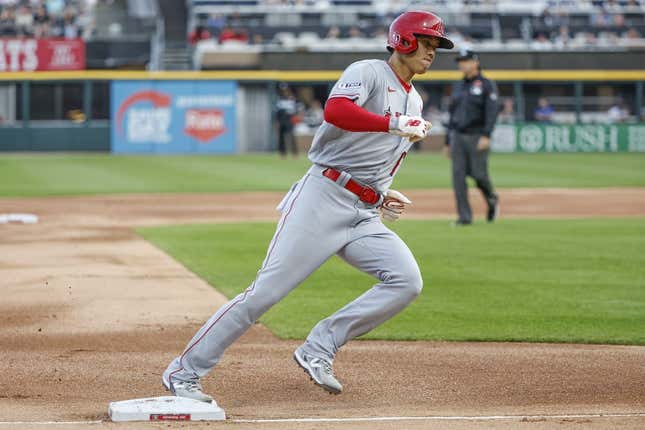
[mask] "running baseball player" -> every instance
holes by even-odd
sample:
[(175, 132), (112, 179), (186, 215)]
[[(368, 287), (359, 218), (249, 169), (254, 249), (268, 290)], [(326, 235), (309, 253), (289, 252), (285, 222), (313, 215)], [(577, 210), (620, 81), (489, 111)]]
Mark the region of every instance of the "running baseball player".
[(404, 242), (381, 222), (397, 220), (411, 201), (401, 193), (389, 188), (411, 145), (428, 134), (431, 125), (421, 117), (422, 100), (410, 81), (414, 75), (425, 73), (435, 58), (437, 48), (452, 49), (454, 44), (446, 38), (443, 20), (432, 13), (412, 11), (401, 14), (390, 25), (387, 49), (392, 53), (388, 61), (374, 60), (357, 61), (347, 68), (331, 91), (324, 110), (325, 120), (315, 135), (309, 157), (313, 164), (306, 174), (288, 192), (278, 207), (282, 214), (262, 265), (255, 279), (247, 289), (218, 310), (198, 331), (182, 353), (171, 362), (162, 377), (163, 385), (175, 395), (209, 402), (213, 398), (203, 392), (200, 381), (220, 360), (225, 350), (273, 305), (282, 299), (335, 253), (348, 263), (376, 278), (379, 282), (359, 297), (316, 325), (303, 344), (294, 351), (294, 359), (317, 385), (331, 393), (338, 394), (344, 389), (333, 373), (333, 360), (340, 348), (350, 340), (368, 332), (398, 313), (420, 294), (422, 287), (421, 273), (413, 255)]

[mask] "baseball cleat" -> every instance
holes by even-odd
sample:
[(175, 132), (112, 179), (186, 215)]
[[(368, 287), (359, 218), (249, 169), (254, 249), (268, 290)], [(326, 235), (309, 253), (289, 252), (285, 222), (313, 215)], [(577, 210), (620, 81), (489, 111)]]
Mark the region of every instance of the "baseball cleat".
[(209, 395), (204, 393), (201, 385), (199, 381), (173, 381), (171, 385), (169, 378), (164, 374), (162, 377), (162, 383), (165, 389), (171, 392), (174, 396), (188, 398), (208, 403), (212, 402), (213, 398)]
[(300, 347), (295, 350), (293, 357), (296, 362), (310, 377), (313, 382), (327, 391), (332, 394), (340, 394), (342, 391), (342, 386), (333, 374), (332, 364), (328, 361), (320, 358), (314, 357), (306, 353)]
[(488, 202), (487, 220), (489, 223), (492, 222), (498, 217), (499, 213), (499, 199), (497, 195), (494, 195), (490, 200), (489, 198)]

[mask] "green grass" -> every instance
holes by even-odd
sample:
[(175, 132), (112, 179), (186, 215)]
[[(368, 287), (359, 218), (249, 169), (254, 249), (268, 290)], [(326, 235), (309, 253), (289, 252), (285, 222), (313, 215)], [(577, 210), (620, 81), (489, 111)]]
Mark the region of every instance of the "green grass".
[[(455, 229), (443, 221), (399, 221), (395, 229), (407, 242), (417, 258), (425, 280), (424, 290), (417, 300), (404, 312), (366, 336), (367, 338), (414, 340), (567, 342), (582, 343), (645, 344), (645, 219), (599, 220), (506, 220), (493, 225), (479, 224), (472, 227)], [(142, 229), (138, 232), (231, 298), (249, 285), (263, 259), (275, 225), (262, 224), (194, 225)], [(374, 280), (334, 257), (302, 285), (267, 313), (261, 321), (282, 338), (303, 338), (318, 320), (330, 314), (369, 288)]]
[[(51, 154), (27, 155), (0, 155), (0, 196), (27, 196), (72, 195), (115, 193), (212, 192), (258, 190), (284, 190), (304, 173), (310, 163), (303, 157), (298, 160), (282, 160), (274, 155), (214, 156), (132, 156)], [(582, 187), (645, 186), (645, 154), (632, 153), (610, 154), (494, 154), (491, 161), (493, 179), (497, 187)], [(450, 188), (449, 161), (436, 154), (410, 154), (394, 183), (399, 188)]]

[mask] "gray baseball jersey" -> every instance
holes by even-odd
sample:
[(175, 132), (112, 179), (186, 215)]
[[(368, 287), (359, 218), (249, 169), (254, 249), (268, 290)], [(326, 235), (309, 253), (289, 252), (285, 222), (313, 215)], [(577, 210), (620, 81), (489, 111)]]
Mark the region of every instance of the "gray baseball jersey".
[[(309, 155), (310, 160), (314, 163), (347, 172), (358, 181), (371, 186), (382, 192), (389, 188), (394, 176), (411, 145), (409, 139), (390, 134), (366, 132), (348, 132), (324, 121), (315, 135)], [(353, 100), (356, 104), (373, 113), (380, 115), (398, 115), (420, 116), (422, 111), (422, 100), (413, 86), (408, 93), (388, 63), (381, 60), (363, 60), (352, 64), (346, 69), (330, 93), (329, 98), (342, 97)]]
[[(422, 290), (422, 279), (417, 263), (405, 243), (382, 223), (376, 208), (363, 202), (355, 195), (342, 186), (343, 175), (335, 182), (323, 175), (326, 166), (345, 171), (359, 181), (386, 191), (410, 144), (408, 140), (385, 133), (351, 133), (325, 122), (317, 133), (310, 157), (314, 164), (284, 197), (277, 209), (283, 212), (263, 263), (255, 278), (248, 288), (217, 311), (198, 331), (182, 353), (172, 361), (164, 373), (163, 379), (168, 382), (196, 380), (208, 373), (219, 361), (226, 348), (242, 335), (261, 315), (296, 287), (329, 258), (335, 254), (350, 264), (376, 278), (377, 282), (373, 287), (338, 311), (321, 321), (313, 328), (302, 347), (303, 352), (332, 362), (340, 347), (350, 340), (371, 330), (404, 309)], [(421, 99), (413, 88), (408, 94), (386, 62), (371, 60), (351, 64), (333, 90), (330, 97), (347, 97), (374, 113), (420, 115)]]

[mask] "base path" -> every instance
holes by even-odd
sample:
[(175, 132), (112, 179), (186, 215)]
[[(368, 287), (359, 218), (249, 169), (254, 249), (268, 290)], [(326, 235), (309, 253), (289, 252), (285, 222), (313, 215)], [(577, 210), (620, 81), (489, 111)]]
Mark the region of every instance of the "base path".
[[(0, 428), (80, 428), (117, 427), (104, 422), (109, 401), (166, 394), (160, 386), (160, 374), (170, 359), (179, 352), (195, 331), (226, 299), (217, 291), (133, 232), (132, 227), (165, 224), (277, 219), (274, 209), (282, 193), (246, 193), (238, 194), (202, 194), (0, 199), (0, 213), (36, 213), (41, 221), (33, 225), (0, 224), (0, 374)], [(215, 427), (278, 429), (345, 428), (467, 429), (476, 428), (515, 429), (565, 429), (645, 428), (645, 347), (502, 343), (393, 342), (358, 341), (349, 343), (338, 356), (335, 368), (347, 391), (332, 397), (311, 384), (290, 357), (298, 342), (278, 340), (258, 324), (228, 351), (218, 369), (204, 380), (205, 389), (214, 395), (233, 423), (195, 424), (190, 428)], [(504, 215), (511, 217), (645, 216), (645, 189), (602, 189), (598, 190), (501, 190)], [(409, 192), (415, 203), (411, 218), (453, 218), (452, 196), (447, 190)], [(141, 425), (123, 424), (118, 428), (141, 428)], [(478, 205), (476, 213), (481, 217), (484, 208)], [(149, 428), (167, 428), (152, 423)]]
[[(200, 222), (255, 221), (275, 220), (278, 216), (275, 208), (285, 193), (277, 192), (244, 192), (240, 193), (179, 194), (139, 194), (86, 197), (8, 198), (0, 199), (0, 214), (8, 212), (33, 212), (53, 223), (61, 222), (80, 227), (85, 225), (109, 227), (118, 226), (126, 227)], [(618, 217), (645, 216), (645, 188), (562, 189), (558, 188), (526, 189), (499, 189), (503, 218), (533, 218)], [(404, 217), (419, 219), (452, 219), (456, 217), (452, 190), (433, 190), (404, 190), (414, 203)], [(475, 216), (481, 220), (485, 215), (485, 204), (479, 192), (471, 188), (470, 197)]]

